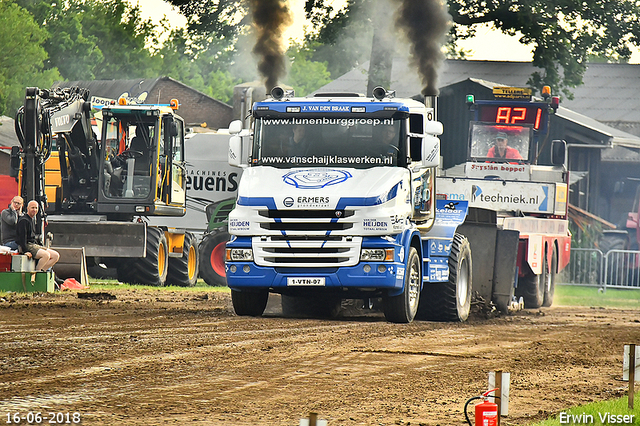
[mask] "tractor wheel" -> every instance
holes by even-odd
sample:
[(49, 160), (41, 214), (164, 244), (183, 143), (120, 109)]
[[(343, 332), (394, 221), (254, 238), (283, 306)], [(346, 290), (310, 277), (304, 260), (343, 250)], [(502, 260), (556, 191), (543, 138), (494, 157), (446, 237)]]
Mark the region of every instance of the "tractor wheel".
[[(160, 229), (152, 227), (147, 227), (147, 241), (146, 256), (142, 258), (136, 258), (126, 262), (124, 266), (118, 268), (118, 277), (120, 281), (121, 274), (126, 276), (125, 282), (129, 282), (139, 284), (157, 286), (164, 286), (166, 282), (168, 270), (168, 247), (164, 232)], [(122, 271), (127, 267), (126, 263), (128, 263), (129, 271)]]
[(198, 276), (199, 255), (196, 237), (190, 232), (185, 233), (182, 257), (169, 257), (169, 261), (167, 279), (167, 284), (188, 287), (192, 287), (196, 284)]
[[(555, 289), (556, 273), (558, 260), (558, 256), (556, 248), (554, 246), (552, 254), (552, 259), (551, 264), (550, 271), (546, 273), (546, 277), (545, 288), (542, 306), (546, 307), (550, 307), (552, 305), (554, 296)], [(544, 264), (546, 265), (546, 258)]]
[(231, 293), (232, 301), (235, 313), (239, 316), (261, 316), (266, 308), (269, 293), (268, 290), (255, 290), (239, 291), (231, 289)]
[(136, 283), (132, 275), (132, 259), (121, 259), (117, 266), (116, 273), (116, 277), (119, 282), (132, 284)]
[(87, 261), (87, 272), (90, 277), (98, 279), (117, 279), (117, 268), (106, 265), (102, 263), (97, 263), (101, 261), (94, 258), (90, 258), (90, 257), (86, 259)]
[(209, 286), (226, 286), (225, 255), (226, 244), (230, 238), (230, 234), (223, 230), (219, 232), (205, 234), (200, 244), (200, 276)]
[(423, 289), (420, 299), (418, 318), (439, 321), (448, 321), (461, 322), (466, 320), (469, 315), (472, 290), (472, 264), (470, 244), (467, 238), (460, 234), (455, 233), (448, 262), (449, 270), (449, 278), (447, 282), (433, 283), (426, 285)]
[(312, 296), (306, 296), (302, 297), (286, 295), (281, 295), (281, 302), (282, 312), (284, 316), (292, 317), (315, 318), (334, 318), (339, 315), (341, 308), (341, 298), (333, 295), (323, 294)]
[(400, 323), (408, 323), (412, 322), (417, 312), (418, 308), (422, 278), (422, 263), (415, 248), (411, 247), (408, 254), (407, 266), (405, 272), (403, 292), (399, 295), (395, 296), (385, 296), (383, 299), (383, 309), (385, 317), (389, 322)]

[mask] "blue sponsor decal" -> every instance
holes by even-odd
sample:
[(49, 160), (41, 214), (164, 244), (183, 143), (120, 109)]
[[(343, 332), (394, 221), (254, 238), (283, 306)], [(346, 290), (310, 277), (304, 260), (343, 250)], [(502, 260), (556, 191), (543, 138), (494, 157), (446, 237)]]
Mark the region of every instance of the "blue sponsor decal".
[(320, 189), (325, 187), (339, 184), (344, 182), (353, 176), (348, 171), (331, 169), (309, 169), (305, 170), (298, 170), (287, 173), (283, 177), (283, 181), (288, 184), (300, 189)]
[(428, 257), (437, 256), (449, 256), (452, 244), (452, 240), (446, 240), (432, 239), (434, 240), (429, 240), (428, 245)]
[(428, 265), (429, 277), (429, 282), (443, 282), (448, 281), (449, 277), (449, 273), (448, 258), (431, 258)]
[(545, 211), (547, 210), (548, 194), (548, 189), (550, 189), (546, 186), (543, 186), (542, 189), (544, 193), (544, 198), (542, 202), (539, 207), (539, 210), (544, 212)]
[[(399, 102), (345, 102), (307, 101), (289, 100), (285, 102), (277, 102), (273, 101), (259, 102), (254, 103), (253, 110), (259, 113), (265, 111), (272, 111), (285, 113), (298, 107), (302, 113), (351, 113), (353, 107), (360, 108), (365, 108), (365, 113), (372, 113), (382, 111), (400, 111), (409, 112), (409, 107), (403, 103)], [(359, 116), (363, 113), (359, 111), (353, 114)]]

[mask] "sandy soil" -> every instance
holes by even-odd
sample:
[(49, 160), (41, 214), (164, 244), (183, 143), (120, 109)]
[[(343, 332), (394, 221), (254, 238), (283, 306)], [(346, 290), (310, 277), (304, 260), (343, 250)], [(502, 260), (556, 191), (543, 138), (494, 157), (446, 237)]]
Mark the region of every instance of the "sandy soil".
[(487, 372), (498, 369), (511, 373), (510, 410), (502, 425), (525, 425), (573, 405), (625, 395), (627, 383), (621, 381), (623, 344), (640, 342), (640, 316), (637, 311), (556, 307), (489, 319), (476, 317), (464, 324), (417, 322), (407, 325), (386, 323), (381, 313), (348, 309), (341, 318), (330, 320), (285, 318), (280, 315), (278, 299), (272, 296), (266, 315), (260, 319), (234, 316), (228, 293), (208, 292), (111, 291), (105, 295), (89, 291), (39, 295), (12, 295), (0, 300), (0, 422), (7, 423), (7, 413), (41, 412), (45, 416), (41, 423), (49, 423), (50, 413), (80, 413), (82, 424), (156, 425), (161, 424), (225, 425), (296, 425), (312, 411), (331, 425), (464, 425), (463, 406), (467, 399), (487, 389)]

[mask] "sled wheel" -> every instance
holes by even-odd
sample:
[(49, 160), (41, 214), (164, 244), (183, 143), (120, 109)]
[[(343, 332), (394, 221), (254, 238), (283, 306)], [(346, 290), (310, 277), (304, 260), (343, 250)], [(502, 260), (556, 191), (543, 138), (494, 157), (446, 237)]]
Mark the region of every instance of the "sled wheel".
[[(546, 279), (544, 295), (543, 302), (542, 306), (546, 307), (550, 307), (552, 305), (554, 296), (555, 288), (556, 274), (558, 259), (558, 255), (555, 246), (554, 246), (553, 250), (550, 270), (546, 274)], [(545, 267), (546, 265), (546, 258), (545, 260)]]

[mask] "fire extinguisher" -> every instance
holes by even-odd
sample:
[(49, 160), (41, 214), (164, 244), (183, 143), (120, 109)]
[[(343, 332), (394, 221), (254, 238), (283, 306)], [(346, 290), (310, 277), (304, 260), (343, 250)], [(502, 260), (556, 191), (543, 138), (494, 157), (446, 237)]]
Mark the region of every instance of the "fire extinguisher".
[[(499, 388), (495, 388), (484, 393), (480, 396), (475, 396), (466, 401), (464, 408), (465, 417), (469, 426), (498, 426), (498, 408), (497, 404), (488, 401), (489, 394), (497, 390)], [(479, 399), (483, 399), (483, 402), (475, 406), (475, 425), (472, 424), (467, 413), (467, 406), (473, 401)], [(496, 398), (500, 397), (493, 397)]]

